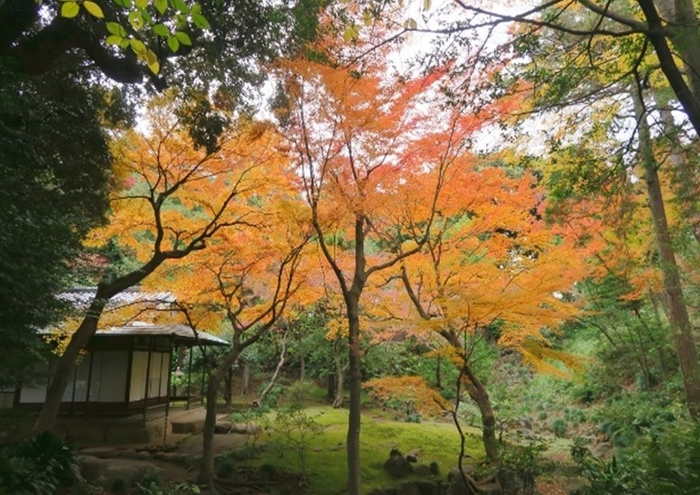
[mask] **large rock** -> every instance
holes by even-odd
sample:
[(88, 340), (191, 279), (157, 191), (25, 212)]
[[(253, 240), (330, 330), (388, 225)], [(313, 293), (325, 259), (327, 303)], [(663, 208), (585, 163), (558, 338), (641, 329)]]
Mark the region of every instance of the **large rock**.
[(500, 485), (495, 482), (488, 482), (490, 483), (476, 484), (477, 495), (502, 495), (503, 492)]
[(413, 471), (412, 465), (401, 454), (393, 454), (384, 464), (384, 468), (387, 473), (391, 476), (395, 478), (402, 478), (410, 475)]
[(416, 482), (410, 481), (412, 482), (407, 482), (403, 483), (397, 487), (396, 491), (396, 495), (421, 495), (420, 490)]
[(96, 447), (84, 448), (79, 451), (80, 454), (86, 456), (92, 456), (100, 458), (108, 458), (117, 457), (121, 454), (116, 448), (107, 446), (102, 446), (100, 447)]
[(415, 482), (415, 483), (419, 491), (420, 495), (440, 495), (440, 487), (438, 482), (429, 480), (419, 480)]
[(205, 419), (192, 419), (187, 421), (177, 422), (172, 422), (172, 433), (177, 434), (196, 434), (201, 433), (204, 429)]
[(475, 490), (478, 495), (502, 495), (502, 490), (500, 485), (491, 477), (480, 482), (476, 482), (469, 477), (469, 472), (473, 472), (474, 466), (464, 465), (463, 469), (469, 480), (473, 482), (474, 490), (467, 486), (462, 476), (457, 468), (453, 468), (448, 475), (448, 482), (447, 495), (473, 495)]
[(406, 458), (409, 462), (413, 463), (417, 463), (420, 453), (420, 451), (416, 449), (406, 454)]
[(224, 434), (233, 433), (249, 435), (256, 435), (262, 432), (260, 425), (247, 423), (233, 423), (227, 420), (218, 420), (215, 425), (215, 433), (220, 434)]
[(85, 455), (81, 457), (81, 473), (86, 480), (92, 482), (109, 489), (117, 483), (126, 486), (132, 486), (146, 475), (161, 471), (154, 463), (145, 461), (119, 458), (103, 459), (89, 455)]
[(151, 443), (157, 436), (158, 432), (156, 428), (122, 424), (109, 425), (104, 434), (104, 441), (109, 444), (118, 445), (138, 445)]
[(413, 473), (417, 476), (425, 478), (429, 478), (429, 477), (433, 476), (433, 474), (429, 466), (424, 464), (418, 464), (413, 467)]
[(66, 439), (70, 442), (77, 445), (98, 444), (102, 444), (105, 440), (105, 426), (100, 424), (94, 424), (86, 422), (82, 424), (69, 427), (66, 433)]

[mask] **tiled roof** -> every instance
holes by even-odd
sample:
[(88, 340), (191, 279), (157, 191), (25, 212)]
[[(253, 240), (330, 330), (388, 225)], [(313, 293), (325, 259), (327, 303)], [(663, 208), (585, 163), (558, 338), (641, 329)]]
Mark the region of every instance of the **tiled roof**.
[(197, 331), (186, 325), (178, 324), (166, 325), (168, 324), (151, 324), (136, 322), (134, 324), (126, 326), (112, 327), (105, 329), (98, 330), (95, 335), (99, 337), (122, 336), (126, 335), (131, 336), (172, 336), (176, 341), (186, 344), (195, 344), (198, 340), (203, 345), (230, 345), (227, 341), (218, 337), (205, 332)]
[[(132, 287), (121, 292), (112, 297), (109, 302), (107, 307), (111, 310), (138, 303), (151, 303), (157, 305), (174, 303), (176, 300), (173, 294), (169, 292), (142, 292), (139, 287)], [(78, 287), (63, 291), (59, 296), (59, 298), (69, 301), (76, 307), (88, 306), (92, 301), (96, 294), (97, 290), (95, 287)]]
[[(95, 336), (100, 337), (121, 336), (125, 335), (136, 336), (172, 336), (176, 342), (192, 345), (198, 341), (203, 345), (230, 345), (227, 341), (205, 332), (197, 331), (187, 325), (177, 324), (155, 324), (135, 322), (129, 325), (112, 327), (105, 329), (98, 329)], [(133, 287), (123, 291), (111, 298), (107, 305), (106, 310), (113, 310), (123, 307), (140, 303), (151, 304), (156, 307), (168, 305), (177, 301), (171, 292), (142, 292), (139, 287)], [(98, 290), (94, 287), (77, 287), (62, 292), (59, 297), (70, 302), (77, 308), (87, 307), (93, 300)], [(52, 333), (48, 328), (39, 333)]]

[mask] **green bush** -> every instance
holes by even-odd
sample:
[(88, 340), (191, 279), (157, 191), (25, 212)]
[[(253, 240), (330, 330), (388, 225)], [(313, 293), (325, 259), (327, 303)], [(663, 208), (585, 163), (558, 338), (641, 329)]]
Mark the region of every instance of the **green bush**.
[(534, 495), (536, 478), (544, 471), (546, 465), (542, 458), (542, 454), (546, 451), (547, 445), (539, 441), (534, 441), (524, 445), (518, 445), (506, 444), (502, 452), (502, 470), (508, 470), (515, 474), (520, 485), (518, 488), (523, 495)]
[(0, 493), (19, 495), (29, 494), (34, 495), (54, 495), (64, 489), (84, 484), (80, 471), (79, 459), (73, 447), (51, 433), (46, 432), (35, 436), (28, 440), (22, 442), (5, 445), (0, 447)]
[(657, 492), (650, 491), (644, 478), (644, 468), (637, 462), (619, 462), (617, 457), (613, 456), (609, 461), (593, 456), (587, 446), (587, 440), (580, 438), (576, 438), (571, 449), (572, 458), (581, 471), (582, 476), (588, 481), (589, 485), (574, 491), (571, 495), (625, 495), (655, 493)]
[(642, 391), (635, 394), (617, 394), (609, 398), (601, 409), (594, 415), (593, 419), (598, 422), (599, 430), (609, 436), (616, 447), (629, 447), (639, 440), (648, 436), (657, 438), (664, 435), (666, 430), (671, 427), (681, 414), (680, 410), (681, 406), (670, 401), (668, 397), (660, 393)]
[(679, 424), (674, 428), (669, 429), (664, 436), (649, 441), (646, 447), (646, 464), (651, 486), (651, 493), (658, 494), (673, 494), (696, 495), (700, 494), (700, 425)]
[(550, 429), (556, 436), (560, 438), (565, 436), (568, 428), (568, 425), (565, 419), (561, 418), (554, 418), (550, 424)]
[(283, 397), (289, 404), (302, 406), (311, 401), (315, 393), (318, 388), (313, 381), (306, 380), (298, 380), (288, 386), (284, 389)]
[[(272, 407), (276, 406), (284, 393), (285, 387), (279, 383), (275, 383), (264, 399), (263, 404)], [(258, 390), (258, 395), (266, 388), (267, 384), (263, 382), (260, 386)]]
[(576, 495), (613, 495), (636, 494), (673, 495), (700, 495), (700, 425), (681, 423), (666, 429), (663, 434), (639, 440), (634, 447), (620, 450), (618, 455), (609, 460), (600, 459), (593, 456), (588, 449), (584, 440), (579, 438), (575, 439), (572, 449), (572, 457), (581, 470), (583, 476), (589, 481), (589, 486), (578, 491)]
[(311, 446), (311, 441), (323, 433), (325, 426), (318, 422), (319, 415), (310, 415), (298, 406), (292, 406), (279, 410), (274, 422), (274, 426), (277, 431), (282, 433), (282, 440), (279, 442), (280, 452), (283, 456), (284, 451), (292, 450), (296, 453), (301, 474), (305, 479), (308, 475), (307, 454)]

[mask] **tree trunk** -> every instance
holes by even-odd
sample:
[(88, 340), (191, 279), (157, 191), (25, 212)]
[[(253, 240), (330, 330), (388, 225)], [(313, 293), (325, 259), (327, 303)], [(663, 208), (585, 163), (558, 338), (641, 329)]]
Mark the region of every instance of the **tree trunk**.
[(268, 394), (274, 386), (280, 374), (282, 368), (285, 362), (286, 352), (286, 341), (289, 330), (287, 329), (284, 333), (282, 343), (282, 348), (279, 361), (271, 379), (269, 383), (261, 393), (259, 397), (252, 402), (255, 407), (261, 407), (264, 400)]
[(332, 406), (334, 408), (338, 408), (342, 407), (344, 400), (344, 382), (345, 368), (341, 362), (340, 357), (336, 356), (334, 359), (336, 372), (335, 374), (334, 389), (334, 400)]
[(633, 92), (635, 111), (639, 123), (638, 130), (640, 146), (640, 157), (644, 171), (649, 205), (651, 212), (657, 247), (669, 312), (669, 322), (673, 333), (676, 350), (679, 360), (689, 412), (692, 418), (696, 420), (700, 419), (700, 368), (698, 364), (698, 355), (681, 283), (680, 276), (669, 231), (663, 198), (657, 170), (658, 164), (654, 158), (649, 127), (641, 98), (637, 92)]
[(654, 0), (661, 15), (667, 23), (667, 29), (672, 30), (672, 36), (669, 36), (674, 47), (680, 55), (684, 68), (684, 73), (688, 81), (688, 85), (696, 99), (700, 99), (700, 52), (697, 48), (700, 44), (700, 25), (693, 0)]
[(454, 332), (445, 330), (440, 333), (450, 344), (454, 348), (463, 356), (462, 372), (464, 376), (464, 384), (468, 394), (478, 407), (480, 412), (482, 427), (482, 439), (486, 455), (490, 462), (496, 464), (500, 462), (500, 450), (495, 429), (495, 416), (488, 393), (484, 385), (474, 373), (470, 366), (466, 357), (464, 354), (465, 350), (459, 338)]
[(500, 451), (495, 429), (495, 417), (490, 400), (489, 396), (482, 382), (478, 379), (469, 365), (465, 363), (463, 371), (466, 378), (465, 387), (470, 397), (476, 404), (480, 411), (482, 426), (482, 439), (486, 455), (488, 459), (491, 463), (496, 464), (500, 462)]
[(227, 407), (229, 408), (232, 406), (233, 392), (232, 390), (233, 386), (233, 369), (234, 368), (230, 367), (227, 372), (225, 381), (224, 396), (225, 402)]
[(102, 296), (99, 290), (81, 324), (73, 335), (65, 351), (58, 361), (58, 366), (48, 389), (45, 402), (34, 426), (35, 433), (53, 430), (65, 390), (70, 379), (81, 351), (91, 337), (95, 334), (100, 317), (108, 299)]
[(203, 432), (203, 448), (201, 465), (197, 480), (203, 484), (211, 484), (214, 478), (214, 458), (213, 445), (216, 421), (216, 408), (218, 396), (218, 388), (221, 381), (216, 370), (209, 373), (208, 383), (206, 393), (206, 409), (205, 422)]
[(206, 396), (206, 411), (204, 428), (202, 433), (203, 439), (202, 463), (197, 479), (199, 483), (206, 484), (211, 484), (214, 478), (214, 458), (213, 445), (216, 422), (216, 411), (218, 396), (218, 389), (221, 382), (225, 377), (228, 371), (238, 358), (244, 347), (236, 345), (234, 338), (234, 344), (230, 352), (219, 366), (208, 373), (207, 388), (205, 392)]
[(300, 381), (304, 381), (306, 378), (306, 370), (305, 359), (303, 355), (300, 358), (300, 378), (299, 376)]
[(349, 414), (347, 438), (348, 490), (349, 495), (361, 495), (362, 491), (361, 478), (360, 447), (361, 407), (361, 355), (360, 351), (359, 292), (352, 291), (346, 298), (349, 327), (348, 339), (349, 343), (349, 390), (350, 394), (349, 403)]
[[(684, 77), (683, 73), (676, 63), (676, 58), (670, 46), (667, 33), (670, 29), (674, 35), (684, 37), (683, 48), (696, 50), (698, 42), (698, 33), (691, 34), (689, 38), (694, 41), (694, 45), (687, 48), (685, 39), (692, 28), (692, 23), (686, 23), (686, 27), (680, 30), (674, 28), (675, 20), (669, 25), (665, 24), (659, 15), (654, 0), (636, 0), (641, 9), (648, 25), (647, 38), (656, 52), (660, 67), (696, 132), (700, 134), (700, 98), (691, 88), (692, 82), (688, 83)], [(684, 13), (687, 5), (693, 10), (692, 0), (678, 0)], [(697, 74), (700, 68), (694, 66), (692, 70)], [(693, 15), (697, 24), (697, 18), (693, 11)], [(674, 43), (678, 42), (674, 38)]]
[(245, 396), (250, 393), (250, 364), (248, 361), (244, 360), (242, 364), (242, 376), (241, 395)]
[(46, 399), (34, 427), (34, 432), (37, 433), (53, 429), (61, 405), (63, 394), (72, 374), (75, 364), (80, 352), (95, 333), (102, 313), (109, 299), (123, 291), (139, 283), (150, 274), (168, 258), (161, 253), (156, 253), (150, 260), (139, 268), (107, 283), (99, 283), (95, 296), (88, 309), (85, 317), (78, 328), (74, 333), (64, 353), (59, 359), (57, 369), (48, 389)]

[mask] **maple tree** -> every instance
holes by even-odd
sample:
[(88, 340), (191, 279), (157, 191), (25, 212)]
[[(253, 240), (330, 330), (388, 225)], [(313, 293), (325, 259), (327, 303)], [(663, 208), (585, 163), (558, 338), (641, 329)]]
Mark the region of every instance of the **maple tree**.
[(361, 375), (361, 299), (372, 275), (395, 266), (401, 260), (417, 253), (426, 241), (436, 214), (435, 206), (447, 170), (461, 147), (465, 145), (464, 134), (453, 124), (460, 112), (447, 110), (441, 119), (430, 118), (430, 105), (437, 105), (434, 90), (443, 73), (439, 71), (417, 78), (394, 76), (380, 52), (352, 64), (339, 67), (306, 60), (296, 60), (282, 63), (290, 104), (286, 117), (288, 138), (296, 157), (319, 248), (334, 274), (345, 305), (348, 351), (348, 385), (350, 396), (347, 442), (349, 493), (356, 494), (361, 492), (359, 447)]
[(495, 435), (495, 416), (485, 385), (474, 372), (472, 363), (474, 344), (478, 339), (489, 338), (496, 332), (498, 345), (520, 351), (527, 362), (539, 369), (562, 374), (549, 360), (563, 360), (572, 366), (576, 361), (550, 348), (541, 330), (557, 328), (560, 322), (576, 314), (579, 308), (570, 302), (575, 283), (588, 275), (587, 259), (590, 247), (581, 245), (578, 233), (572, 228), (558, 228), (548, 225), (544, 219), (544, 192), (533, 175), (526, 170), (490, 165), (465, 153), (455, 165), (455, 173), (445, 183), (437, 207), (440, 213), (422, 252), (402, 262), (400, 279), (418, 318), (414, 333), (440, 336), (447, 347), (443, 353), (454, 361), (461, 373), (462, 385), (480, 410), (484, 445), (487, 456), (495, 462), (499, 459), (498, 442)]
[(291, 186), (293, 180), (285, 167), (287, 162), (282, 154), (273, 162), (268, 161), (264, 170), (271, 176), (261, 187), (256, 188), (254, 206), (247, 215), (245, 225), (229, 228), (214, 240), (209, 249), (194, 254), (183, 267), (171, 266), (150, 283), (167, 283), (172, 286), (189, 324), (196, 329), (216, 329), (230, 338), (231, 346), (214, 362), (207, 361), (206, 417), (203, 433), (203, 458), (199, 476), (200, 482), (211, 483), (214, 473), (213, 439), (216, 420), (216, 408), (220, 385), (229, 370), (245, 350), (256, 343), (272, 329), (290, 324), (282, 318), (288, 306), (301, 307), (313, 299), (313, 292), (305, 288), (302, 264), (302, 254), (309, 237), (310, 229), (308, 219), (299, 208), (299, 200)]
[(269, 181), (266, 166), (278, 154), (265, 134), (266, 126), (243, 121), (228, 130), (215, 151), (196, 150), (191, 140), (167, 104), (167, 96), (153, 101), (148, 113), (148, 134), (128, 131), (114, 144), (115, 168), (118, 183), (111, 195), (111, 214), (107, 225), (92, 232), (88, 241), (93, 245), (101, 245), (117, 239), (122, 249), (129, 250), (135, 261), (135, 267), (123, 273), (106, 272), (97, 286), (96, 294), (60, 359), (47, 393), (47, 398), (35, 425), (37, 431), (49, 430), (53, 426), (68, 379), (81, 350), (95, 332), (106, 303), (116, 294), (143, 281), (166, 261), (180, 259), (206, 248), (208, 242), (227, 228), (248, 223), (256, 196), (256, 189)]

